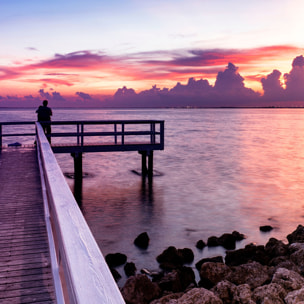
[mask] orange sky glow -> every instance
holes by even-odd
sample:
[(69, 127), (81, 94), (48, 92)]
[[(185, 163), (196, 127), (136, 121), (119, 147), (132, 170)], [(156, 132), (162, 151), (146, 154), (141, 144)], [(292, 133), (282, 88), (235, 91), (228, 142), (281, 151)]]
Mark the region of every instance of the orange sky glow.
[[(71, 0), (55, 1), (47, 4), (29, 0), (26, 5), (21, 0), (17, 0), (18, 5), (14, 6), (10, 1), (4, 0), (0, 7), (0, 19), (5, 30), (0, 33), (2, 44), (0, 52), (0, 100), (20, 100), (28, 98), (41, 98), (41, 92), (52, 94), (56, 92), (63, 96), (79, 96), (78, 92), (99, 98), (103, 96), (113, 96), (118, 89), (125, 87), (132, 89), (137, 93), (150, 89), (155, 85), (161, 89), (172, 89), (179, 83), (186, 85), (190, 78), (207, 80), (214, 87), (218, 74), (224, 72), (229, 63), (233, 64), (242, 78), (245, 86), (263, 95), (262, 79), (276, 70), (281, 71), (280, 84), (285, 87), (284, 75), (292, 70), (292, 63), (295, 58), (304, 54), (304, 46), (301, 41), (302, 32), (304, 26), (298, 17), (304, 4), (297, 0), (285, 1), (281, 0), (265, 2), (260, 0), (250, 3), (238, 0), (233, 0), (228, 4), (225, 0), (210, 1), (182, 0), (177, 2), (172, 0), (161, 1), (157, 0), (150, 4), (135, 0), (129, 1), (113, 0), (110, 4), (104, 1), (88, 0), (85, 5), (77, 2), (71, 9)], [(271, 9), (271, 17), (267, 12)]]

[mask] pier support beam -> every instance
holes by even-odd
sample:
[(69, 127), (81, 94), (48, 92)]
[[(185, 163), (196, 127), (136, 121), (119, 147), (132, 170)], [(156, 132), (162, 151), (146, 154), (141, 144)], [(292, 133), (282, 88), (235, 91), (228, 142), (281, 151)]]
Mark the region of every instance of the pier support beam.
[(74, 162), (74, 196), (79, 205), (81, 206), (82, 202), (82, 185), (83, 173), (82, 158), (82, 154), (84, 153), (78, 152), (74, 152), (76, 153), (71, 153), (72, 158), (73, 156)]
[[(152, 179), (153, 175), (153, 150), (149, 151), (139, 151), (139, 152), (142, 156), (142, 174), (143, 178), (147, 176), (148, 174), (149, 179)], [(147, 157), (148, 159), (148, 167), (147, 164)]]

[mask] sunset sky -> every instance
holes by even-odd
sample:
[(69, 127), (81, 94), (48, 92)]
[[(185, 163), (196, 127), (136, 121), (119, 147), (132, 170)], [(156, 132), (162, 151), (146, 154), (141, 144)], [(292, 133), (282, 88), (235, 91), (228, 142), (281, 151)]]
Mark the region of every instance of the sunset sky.
[(303, 14), (304, 10), (304, 0), (257, 0), (253, 1), (233, 0), (113, 0), (109, 1), (97, 0), (54, 0), (50, 1), (32, 0), (0, 0), (0, 42), (0, 107), (1, 101), (35, 99), (44, 95), (78, 97), (112, 95), (119, 89), (125, 86), (138, 92), (151, 89), (154, 84), (161, 88), (172, 88), (179, 82), (185, 85), (190, 77), (197, 79), (207, 79), (210, 85), (214, 85), (218, 72), (224, 71), (228, 63), (232, 63), (238, 68), (237, 72), (243, 77), (245, 86), (263, 94), (261, 79), (276, 69), (282, 73), (280, 78), (283, 82), (283, 75), (290, 72), (294, 58), (304, 54), (303, 34), (304, 30)]

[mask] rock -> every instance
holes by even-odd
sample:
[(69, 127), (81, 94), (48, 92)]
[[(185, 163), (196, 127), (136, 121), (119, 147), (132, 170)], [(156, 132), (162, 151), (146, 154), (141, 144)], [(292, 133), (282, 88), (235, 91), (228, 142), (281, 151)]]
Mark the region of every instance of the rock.
[(207, 241), (207, 245), (210, 247), (221, 246), (228, 250), (230, 250), (235, 249), (236, 243), (236, 242), (245, 238), (244, 235), (236, 231), (234, 231), (230, 234), (231, 233), (225, 233), (218, 238), (219, 237), (213, 236), (209, 237)]
[(186, 290), (189, 286), (197, 286), (195, 279), (195, 275), (193, 269), (190, 267), (186, 267), (184, 266), (180, 268), (176, 271), (179, 273), (182, 289), (182, 290)]
[(289, 244), (296, 243), (304, 243), (304, 227), (302, 225), (298, 225), (297, 229), (287, 236), (287, 237)]
[(222, 263), (206, 262), (208, 263), (205, 263), (201, 266), (200, 275), (201, 280), (199, 284), (203, 287), (208, 289), (212, 287), (224, 279), (231, 274), (231, 269), (226, 264)]
[(271, 237), (265, 246), (265, 250), (266, 254), (273, 258), (274, 257), (280, 256), (284, 256), (288, 254), (288, 245), (286, 245), (281, 241)]
[(105, 259), (109, 267), (116, 267), (125, 264), (127, 260), (127, 256), (125, 254), (117, 253), (110, 253), (105, 256)]
[(236, 289), (234, 293), (232, 303), (235, 304), (256, 304), (256, 302), (252, 300), (252, 292), (250, 286), (247, 284), (243, 284), (236, 286)]
[(277, 269), (281, 268), (285, 268), (294, 271), (298, 273), (300, 272), (299, 268), (295, 263), (290, 260), (288, 256), (281, 256), (273, 258), (269, 263), (268, 266), (274, 266), (275, 268), (274, 273)]
[(155, 283), (151, 282), (147, 276), (142, 274), (137, 274), (139, 275), (129, 277), (121, 290), (121, 293), (126, 303), (131, 304), (148, 304), (153, 300), (159, 297), (161, 293), (159, 286)]
[(194, 258), (194, 255), (192, 250), (188, 248), (180, 249), (176, 249), (175, 247), (171, 246), (170, 246), (159, 255), (156, 259), (160, 264), (161, 269), (167, 269), (169, 270), (177, 268), (182, 266), (183, 264), (192, 262)]
[(295, 263), (298, 267), (300, 271), (300, 272), (304, 272), (304, 249), (299, 249), (301, 250), (298, 250), (290, 255), (290, 260)]
[(178, 249), (177, 252), (180, 257), (181, 257), (182, 263), (183, 264), (188, 264), (192, 263), (194, 259), (194, 255), (192, 250), (188, 248), (184, 248), (182, 249)]
[(224, 280), (222, 281), (221, 281), (215, 286), (210, 290), (223, 301), (223, 303), (227, 304), (231, 304), (233, 300), (234, 295), (236, 291), (236, 285), (228, 281)]
[(136, 273), (136, 269), (137, 271), (135, 264), (133, 262), (130, 262), (126, 263), (124, 267), (124, 271), (126, 275), (126, 276), (130, 277), (128, 276), (134, 276)]
[(269, 268), (268, 266), (264, 266), (257, 262), (252, 262), (250, 263), (249, 263), (238, 266), (231, 267), (232, 272), (231, 270), (230, 274), (225, 278), (229, 281), (237, 285), (244, 284), (248, 284), (251, 288), (255, 288), (260, 286), (264, 284), (271, 279), (269, 273)]
[(149, 240), (150, 240), (148, 235), (147, 232), (144, 232), (142, 233), (136, 237), (135, 241), (134, 239), (134, 244), (138, 247), (143, 249), (147, 249), (149, 245)]
[(289, 252), (292, 253), (293, 253), (298, 250), (303, 249), (304, 249), (304, 243), (293, 243), (291, 244), (290, 244), (288, 248), (289, 248)]
[(200, 249), (204, 249), (202, 248), (206, 247), (206, 244), (203, 240), (199, 240), (196, 244), (196, 248)]
[(253, 244), (250, 244), (245, 246), (245, 248), (240, 249), (232, 251), (228, 251), (226, 252), (225, 263), (230, 266), (235, 266), (239, 265), (244, 264), (251, 261), (256, 261), (264, 265), (268, 264), (270, 260), (270, 258), (265, 251), (265, 250), (264, 246), (257, 246)]
[[(149, 303), (152, 304), (166, 304), (173, 303), (173, 299), (174, 300), (177, 300), (179, 298), (185, 294), (181, 292), (182, 293), (177, 293), (169, 294), (160, 298), (160, 299), (153, 300), (153, 301)], [(174, 301), (174, 302), (175, 304), (176, 302)]]
[(218, 238), (216, 236), (212, 236), (208, 238), (207, 242), (207, 246), (211, 247), (215, 247), (220, 245), (218, 241)]
[(195, 265), (196, 268), (199, 272), (201, 269), (202, 264), (203, 264), (207, 262), (224, 263), (223, 257), (221, 256), (215, 256), (217, 257), (206, 258), (199, 260)]
[(291, 270), (290, 270), (283, 268), (279, 268), (275, 273), (272, 279), (272, 283), (276, 283), (280, 285), (287, 291), (291, 291), (299, 289), (304, 285), (304, 278), (299, 274)]
[(176, 269), (166, 274), (157, 282), (159, 286), (163, 291), (167, 291), (174, 292), (174, 293), (183, 291), (191, 285), (196, 287), (195, 275), (191, 267), (182, 267), (178, 269)]
[(286, 304), (303, 304), (304, 302), (304, 287), (298, 290), (293, 291), (287, 294), (288, 295), (284, 298)]
[(226, 233), (224, 234), (218, 238), (218, 243), (223, 247), (228, 250), (230, 250), (235, 249), (236, 245), (236, 239), (233, 234), (230, 234)]
[(222, 300), (221, 300), (212, 292), (206, 289), (202, 288), (193, 288), (181, 297), (177, 299), (175, 303), (174, 299), (170, 304), (198, 304), (223, 304)]
[(264, 225), (266, 226), (261, 226), (259, 227), (260, 231), (264, 232), (268, 232), (274, 229), (273, 228), (273, 227), (269, 225)]
[(236, 240), (236, 241), (240, 241), (244, 239), (245, 239), (245, 235), (240, 233), (237, 231), (233, 231), (232, 234)]
[(172, 246), (170, 246), (161, 253), (156, 259), (159, 264), (160, 262), (160, 267), (163, 269), (173, 269), (182, 265), (182, 259), (178, 252), (176, 248)]
[(273, 283), (258, 287), (253, 291), (252, 299), (253, 298), (254, 299), (256, 303), (267, 304), (269, 303), (284, 304), (284, 297), (286, 296), (286, 292), (282, 286), (278, 284), (274, 283)]

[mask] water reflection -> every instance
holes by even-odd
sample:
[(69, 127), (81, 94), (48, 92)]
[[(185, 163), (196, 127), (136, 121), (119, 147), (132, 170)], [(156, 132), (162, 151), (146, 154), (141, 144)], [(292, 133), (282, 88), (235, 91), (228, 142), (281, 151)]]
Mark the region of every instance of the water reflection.
[[(243, 246), (250, 242), (265, 244), (271, 236), (282, 240), (303, 221), (304, 211), (304, 136), (304, 109), (158, 109), (151, 110), (54, 110), (54, 119), (158, 119), (165, 120), (165, 150), (156, 152), (154, 156), (154, 169), (163, 173), (154, 177), (152, 185), (131, 171), (141, 167), (141, 156), (137, 153), (86, 153), (83, 159), (83, 170), (94, 176), (83, 180), (82, 190), (83, 213), (103, 253), (120, 252), (127, 254), (129, 260), (135, 262), (137, 268), (146, 267), (154, 268), (158, 266), (154, 258), (170, 245), (180, 248), (188, 247), (194, 249), (195, 261), (210, 255), (224, 254), (222, 248), (206, 248), (200, 251), (195, 248), (196, 242), (201, 239), (205, 240), (212, 235), (218, 236), (236, 230), (249, 237), (237, 246)], [(133, 245), (134, 238), (146, 230), (150, 238), (150, 245), (146, 251), (140, 250)], [(56, 155), (63, 172), (71, 172), (73, 167), (73, 158), (68, 155)], [(259, 226), (271, 224), (276, 228), (267, 234), (259, 232)], [(73, 190), (73, 180), (68, 179), (69, 185)]]

